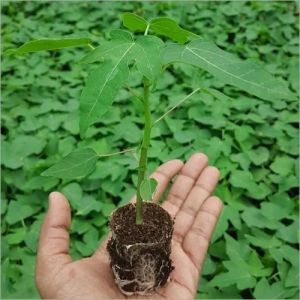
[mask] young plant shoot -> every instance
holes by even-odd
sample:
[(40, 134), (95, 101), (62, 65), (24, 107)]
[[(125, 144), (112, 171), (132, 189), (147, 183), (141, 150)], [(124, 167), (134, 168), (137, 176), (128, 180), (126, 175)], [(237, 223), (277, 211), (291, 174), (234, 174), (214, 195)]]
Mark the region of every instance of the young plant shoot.
[[(174, 20), (164, 17), (147, 20), (132, 13), (123, 13), (123, 24), (128, 30), (115, 29), (110, 31), (110, 39), (96, 47), (89, 38), (55, 39), (44, 39), (31, 41), (14, 50), (8, 50), (9, 54), (19, 55), (44, 50), (56, 50), (71, 47), (85, 46), (88, 54), (81, 58), (80, 64), (93, 64), (80, 97), (80, 134), (83, 139), (89, 127), (98, 122), (111, 107), (118, 93), (127, 83), (131, 69), (136, 68), (140, 75), (140, 81), (144, 92), (140, 95), (130, 87), (126, 86), (140, 102), (143, 108), (144, 131), (141, 143), (136, 150), (139, 156), (136, 204), (128, 204), (117, 209), (110, 218), (110, 227), (113, 233), (107, 247), (111, 260), (111, 267), (117, 284), (124, 294), (145, 294), (166, 284), (173, 268), (170, 256), (173, 221), (169, 214), (157, 204), (147, 201), (152, 200), (158, 182), (147, 176), (147, 160), (150, 143), (151, 129), (169, 113), (196, 93), (205, 92), (218, 97), (218, 91), (200, 86), (194, 90), (156, 120), (151, 117), (151, 93), (155, 91), (156, 85), (164, 70), (174, 63), (185, 63), (209, 72), (227, 84), (232, 85), (250, 94), (267, 101), (282, 99), (296, 99), (295, 95), (290, 92), (286, 83), (273, 77), (258, 64), (249, 60), (244, 61), (218, 47), (214, 43), (180, 27)], [(123, 153), (127, 151), (122, 149), (118, 152), (102, 155), (97, 154), (92, 148), (78, 148), (41, 174), (45, 176), (52, 176), (63, 179), (79, 179), (89, 174), (94, 170), (97, 160), (107, 156)]]

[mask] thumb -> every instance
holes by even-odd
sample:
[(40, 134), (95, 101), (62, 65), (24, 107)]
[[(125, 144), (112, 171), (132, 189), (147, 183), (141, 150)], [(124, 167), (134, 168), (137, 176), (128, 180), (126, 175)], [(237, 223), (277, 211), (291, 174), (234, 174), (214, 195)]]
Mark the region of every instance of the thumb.
[(49, 266), (54, 269), (57, 265), (61, 265), (66, 263), (71, 262), (71, 258), (68, 253), (69, 249), (69, 229), (71, 221), (71, 213), (69, 204), (67, 200), (64, 195), (58, 192), (52, 192), (49, 196), (49, 204), (48, 211), (45, 218), (40, 232), (40, 236), (38, 249), (37, 266), (43, 268)]

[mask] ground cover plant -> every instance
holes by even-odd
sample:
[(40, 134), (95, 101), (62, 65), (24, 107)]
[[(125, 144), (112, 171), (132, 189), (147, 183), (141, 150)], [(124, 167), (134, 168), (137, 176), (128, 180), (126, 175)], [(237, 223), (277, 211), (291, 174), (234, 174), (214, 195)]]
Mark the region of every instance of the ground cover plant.
[[(297, 271), (297, 218), (294, 198), (297, 181), (295, 173), (295, 160), (297, 156), (297, 132), (295, 128), (297, 103), (287, 99), (277, 101), (275, 97), (264, 103), (236, 89), (232, 89), (202, 72), (189, 67), (179, 65), (167, 71), (166, 75), (158, 82), (153, 101), (163, 112), (183, 98), (190, 86), (199, 88), (199, 80), (205, 87), (222, 89), (237, 102), (214, 90), (214, 95), (202, 93), (161, 122), (153, 134), (153, 141), (150, 150), (150, 170), (155, 164), (155, 159), (165, 160), (172, 157), (185, 157), (199, 148), (207, 151), (211, 161), (221, 168), (223, 180), (219, 193), (227, 204), (210, 250), (211, 260), (208, 256), (198, 297), (215, 298), (222, 294), (230, 298), (242, 296), (262, 298), (271, 297), (294, 297), (297, 293), (296, 275)], [(62, 76), (74, 87), (72, 91), (63, 86), (57, 86), (54, 80), (45, 79), (41, 83), (49, 100), (41, 101), (38, 87), (30, 89), (30, 94), (24, 97), (24, 76), (22, 81), (7, 80), (7, 97), (14, 100), (3, 107), (11, 113), (4, 117), (5, 155), (5, 193), (18, 198), (9, 202), (4, 223), (6, 249), (16, 249), (6, 254), (3, 266), (9, 275), (3, 286), (7, 296), (16, 297), (18, 285), (23, 284), (29, 289), (26, 271), (32, 262), (38, 228), (40, 224), (41, 210), (44, 205), (41, 201), (46, 192), (59, 184), (69, 197), (78, 217), (73, 229), (75, 240), (72, 250), (74, 256), (88, 255), (96, 247), (95, 243), (99, 234), (99, 227), (105, 231), (106, 218), (116, 203), (123, 204), (134, 191), (126, 185), (126, 194), (119, 193), (125, 177), (137, 181), (135, 176), (136, 160), (129, 155), (98, 163), (96, 170), (80, 186), (76, 180), (61, 181), (39, 177), (40, 172), (59, 159), (50, 156), (58, 151), (61, 157), (65, 156), (79, 144), (83, 147), (92, 144), (97, 153), (106, 153), (115, 148), (136, 144), (140, 123), (137, 111), (142, 112), (137, 99), (134, 109), (130, 107), (132, 96), (124, 90), (115, 102), (125, 111), (116, 108), (103, 119), (103, 124), (114, 124), (119, 136), (111, 138), (108, 130), (101, 126), (94, 126), (88, 133), (88, 141), (80, 142), (78, 134), (76, 98), (81, 87), (81, 67), (74, 67), (77, 72), (73, 75), (69, 65), (77, 52), (70, 52), (68, 56), (53, 54), (53, 59), (63, 64), (54, 68), (56, 77), (60, 78), (61, 69), (72, 77)], [(270, 57), (287, 57), (268, 69), (274, 73), (286, 75), (292, 89), (297, 92), (297, 43), (292, 38), (295, 33), (293, 7), (267, 4), (235, 4), (233, 11), (227, 5), (217, 5), (221, 23), (218, 33), (223, 31), (222, 25), (233, 22), (232, 18), (238, 11), (250, 20), (256, 12), (268, 17), (276, 30), (283, 21), (279, 18), (273, 25), (273, 10), (290, 16), (279, 38), (275, 34), (274, 47), (281, 55), (273, 55), (273, 48), (269, 49), (268, 30), (253, 29), (262, 50), (258, 51), (241, 42), (246, 38), (251, 40), (251, 35), (244, 29), (241, 33), (230, 27), (225, 36), (220, 34), (216, 39), (219, 46), (228, 47), (227, 40), (238, 39), (230, 48), (244, 58), (246, 51), (254, 60), (259, 55), (267, 62), (271, 62)], [(190, 20), (182, 23), (187, 25), (198, 16), (198, 10), (205, 8), (199, 22), (203, 25), (210, 20), (211, 4), (197, 4), (186, 10), (182, 17)], [(166, 8), (169, 14), (179, 18), (183, 8), (178, 5), (155, 4), (158, 13)], [(149, 11), (152, 4), (143, 4), (143, 9), (137, 4), (130, 3), (125, 10)], [(21, 68), (26, 76), (39, 76), (49, 72), (45, 64), (38, 63), (43, 68), (32, 75)], [(41, 16), (40, 5), (25, 6), (27, 13), (37, 13), (37, 18)], [(4, 70), (11, 73), (21, 63), (7, 61)], [(55, 103), (50, 95), (53, 88), (60, 89), (59, 101)], [(7, 18), (11, 18), (16, 8), (12, 3), (6, 6)], [(242, 244), (244, 249), (238, 263), (242, 268), (237, 268), (236, 255)], [(139, 87), (137, 72), (130, 79), (133, 87)], [(291, 39), (284, 50), (278, 48), (287, 36)], [(51, 4), (50, 14), (54, 14), (63, 9)], [(125, 112), (131, 116), (119, 123), (119, 115), (126, 116)], [(120, 11), (118, 4), (102, 4), (102, 9), (106, 5), (112, 5), (116, 11)], [(162, 135), (167, 138), (167, 146), (159, 140)], [(66, 137), (62, 139), (57, 136), (57, 128)], [(38, 132), (37, 138), (28, 136), (33, 132)], [(99, 30), (91, 30), (92, 34), (99, 35)], [(13, 245), (23, 244), (20, 251)], [(67, 120), (68, 111), (73, 111), (72, 116)], [(24, 143), (30, 144), (30, 149), (24, 149)], [(17, 128), (17, 120), (21, 121), (21, 129)], [(40, 128), (35, 119), (42, 119)], [(159, 102), (160, 97), (166, 99), (165, 103)], [(70, 131), (77, 139), (70, 139)], [(41, 60), (30, 62), (34, 66)], [(290, 71), (277, 71), (284, 67)], [(199, 110), (199, 100), (204, 104)], [(87, 12), (91, 7), (83, 5)], [(96, 192), (99, 200), (94, 201)], [(10, 41), (16, 41), (8, 34)], [(172, 86), (172, 92), (165, 89)], [(174, 91), (178, 93), (178, 97), (174, 97)], [(104, 217), (99, 219), (99, 211)], [(78, 49), (78, 58), (82, 55)], [(110, 170), (103, 174), (103, 169)], [(87, 218), (91, 224), (86, 225)], [(268, 123), (274, 125), (271, 129)], [(266, 286), (269, 292), (266, 296)], [(272, 237), (276, 231), (276, 238)]]

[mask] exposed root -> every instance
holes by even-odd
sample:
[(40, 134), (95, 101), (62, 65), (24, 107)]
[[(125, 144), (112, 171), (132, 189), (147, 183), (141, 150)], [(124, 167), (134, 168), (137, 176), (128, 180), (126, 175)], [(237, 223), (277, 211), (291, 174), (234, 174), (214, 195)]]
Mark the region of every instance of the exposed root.
[[(115, 281), (119, 287), (122, 292), (126, 295), (130, 295), (135, 294), (143, 295), (148, 294), (158, 287), (156, 282), (157, 268), (157, 263), (155, 259), (151, 254), (147, 253), (147, 254), (141, 256), (138, 262), (132, 270), (127, 269), (126, 271), (134, 271), (134, 279), (130, 280), (126, 279), (121, 279), (118, 271), (121, 268), (117, 265), (113, 265), (112, 269), (115, 277)], [(136, 287), (135, 292), (128, 292), (123, 288), (133, 283)], [(164, 266), (160, 266), (160, 270)], [(122, 269), (123, 273), (126, 270)]]

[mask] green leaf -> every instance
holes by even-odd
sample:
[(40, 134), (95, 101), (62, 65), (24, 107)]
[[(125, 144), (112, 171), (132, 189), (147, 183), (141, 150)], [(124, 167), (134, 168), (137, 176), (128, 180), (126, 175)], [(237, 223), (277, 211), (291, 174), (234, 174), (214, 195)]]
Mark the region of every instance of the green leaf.
[(33, 154), (38, 154), (42, 151), (45, 146), (45, 141), (39, 138), (34, 136), (24, 135), (19, 135), (10, 143), (3, 140), (2, 147), (3, 145), (2, 160), (2, 164), (9, 168), (16, 169), (23, 166), (25, 157), (29, 156)]
[(82, 137), (89, 126), (97, 121), (107, 112), (123, 83), (127, 78), (129, 74), (128, 69), (128, 62), (132, 59), (136, 61), (138, 70), (151, 81), (154, 81), (161, 71), (161, 57), (160, 53), (163, 43), (159, 38), (151, 36), (139, 37), (136, 42), (125, 39), (121, 40), (113, 40), (100, 46), (82, 59), (82, 62), (89, 63), (99, 60), (109, 59), (109, 61), (105, 61), (101, 66), (91, 71), (87, 79), (86, 85), (82, 92), (80, 99), (80, 133)]
[(68, 38), (66, 39), (44, 39), (34, 40), (26, 43), (16, 49), (11, 49), (7, 50), (6, 54), (24, 54), (30, 52), (34, 52), (48, 50), (54, 50), (71, 47), (82, 46), (87, 46), (91, 41), (90, 39), (86, 38)]
[(268, 276), (272, 274), (272, 268), (265, 268), (260, 259), (256, 251), (253, 250), (251, 253), (249, 258), (247, 262), (248, 264), (248, 269), (251, 275), (258, 277)]
[(230, 155), (230, 159), (234, 162), (238, 162), (243, 170), (246, 171), (248, 171), (250, 164), (251, 163), (249, 159), (245, 153), (241, 152), (242, 153), (232, 154)]
[(299, 254), (297, 249), (290, 246), (291, 245), (285, 244), (278, 248), (274, 248), (270, 249), (270, 253), (273, 258), (279, 263), (282, 263), (283, 259), (290, 262), (293, 266), (299, 266), (298, 254)]
[(225, 233), (228, 228), (229, 225), (228, 222), (227, 210), (228, 206), (225, 206), (219, 218), (215, 229), (212, 238), (212, 243), (213, 243), (221, 237), (222, 237), (224, 233)]
[(195, 140), (197, 133), (194, 131), (187, 131), (179, 130), (174, 132), (174, 138), (177, 142), (181, 144), (188, 143), (194, 140)]
[(285, 283), (285, 287), (298, 287), (299, 285), (299, 266), (292, 266), (289, 270), (287, 275)]
[(259, 229), (253, 228), (251, 230), (253, 233), (253, 235), (245, 234), (245, 236), (250, 243), (255, 246), (259, 247), (263, 249), (267, 249), (277, 247), (281, 245), (282, 244), (278, 238), (274, 235), (269, 235)]
[[(80, 235), (87, 231), (92, 227), (92, 223), (91, 222), (87, 222), (83, 219), (80, 219), (79, 217), (72, 219), (71, 228), (71, 232), (74, 233), (74, 232), (80, 234)], [(99, 219), (101, 218), (97, 215), (97, 216)], [(106, 223), (106, 218), (104, 223)]]
[(129, 31), (125, 30), (118, 29), (114, 29), (110, 31), (110, 35), (111, 39), (114, 39), (127, 41), (131, 41), (133, 40), (133, 36)]
[(230, 179), (230, 183), (235, 187), (247, 189), (249, 189), (249, 186), (253, 186), (254, 180), (252, 174), (249, 172), (247, 171), (235, 170), (231, 173)]
[(221, 273), (213, 277), (213, 279), (207, 284), (210, 286), (221, 287), (219, 288), (227, 287), (231, 285), (236, 284), (238, 288), (238, 289), (242, 289), (251, 288), (255, 286), (256, 282), (255, 278), (251, 275), (247, 269), (242, 266), (237, 262), (233, 261), (229, 261), (227, 262), (226, 263), (226, 268), (230, 270), (227, 272)]
[(272, 269), (264, 267), (259, 258), (256, 252), (252, 250), (244, 240), (237, 241), (230, 236), (225, 234), (226, 246), (226, 252), (228, 256), (231, 260), (223, 262), (224, 266), (228, 269), (228, 272), (219, 274), (213, 278), (213, 279), (209, 284), (209, 286), (225, 287), (236, 283), (239, 289), (243, 289), (253, 287), (256, 281), (255, 281), (254, 277), (259, 277), (263, 276), (270, 275), (272, 271)]
[(121, 61), (128, 63), (132, 60), (134, 60), (140, 73), (145, 76), (151, 81), (153, 81), (157, 78), (161, 71), (162, 66), (161, 61), (161, 51), (163, 44), (162, 40), (154, 36), (144, 36), (138, 37), (136, 41), (133, 40), (131, 36), (121, 33), (112, 35), (115, 39), (104, 43), (81, 59), (80, 63), (92, 63), (96, 61), (101, 61), (108, 59), (117, 64)]
[(294, 173), (295, 161), (295, 160), (288, 156), (283, 156), (279, 157), (276, 157), (274, 162), (272, 163), (270, 167), (272, 171), (281, 175), (284, 176), (288, 175), (290, 173)]
[(27, 247), (34, 253), (36, 253), (37, 245), (39, 237), (40, 231), (41, 225), (42, 227), (43, 220), (40, 215), (37, 220), (31, 225), (29, 230), (24, 240)]
[(269, 157), (269, 152), (267, 148), (263, 147), (259, 147), (256, 149), (252, 149), (251, 151), (247, 151), (246, 154), (252, 162), (253, 164), (258, 166), (267, 161), (268, 161)]
[(27, 189), (31, 190), (40, 189), (47, 191), (54, 187), (55, 186), (59, 183), (59, 180), (56, 178), (49, 178), (40, 176), (36, 176), (29, 179), (26, 183), (24, 188)]
[(161, 18), (156, 18), (150, 21), (150, 29), (154, 31), (156, 34), (161, 35), (168, 37), (173, 40), (180, 43), (185, 43), (191, 35), (192, 36), (198, 36), (180, 27), (177, 23), (177, 22), (172, 19), (165, 17), (159, 17)]
[(128, 67), (124, 60), (124, 58), (133, 45), (132, 43), (123, 54), (118, 62), (114, 63), (110, 61), (106, 61), (99, 67), (91, 71), (88, 77), (84, 88), (80, 97), (80, 135), (83, 137), (89, 126), (97, 121), (108, 111), (121, 87), (128, 76)]
[(112, 203), (103, 203), (102, 210), (102, 214), (106, 217), (110, 217), (112, 213), (116, 208), (116, 206)]
[(147, 201), (152, 200), (154, 194), (158, 183), (157, 182), (154, 178), (148, 178), (150, 179), (145, 179), (141, 182), (140, 189), (140, 194), (142, 198), (142, 199)]
[(151, 81), (155, 80), (161, 72), (162, 67), (161, 58), (161, 51), (163, 44), (162, 40), (154, 36), (142, 36), (137, 38), (135, 45), (131, 52), (131, 58), (135, 60), (138, 69), (140, 73), (146, 77)]
[(246, 260), (248, 259), (250, 252), (250, 248), (248, 244), (243, 241), (238, 241), (231, 237), (231, 236), (227, 234), (225, 235), (226, 245), (226, 252), (229, 258), (232, 260), (237, 262), (243, 266), (247, 266)]
[(161, 35), (168, 37), (177, 42), (182, 43), (186, 42), (190, 36), (198, 36), (182, 28), (177, 24), (177, 22), (172, 19), (165, 17), (156, 18), (152, 20), (148, 23), (145, 19), (135, 14), (127, 12), (123, 14), (122, 19), (123, 17), (123, 25), (129, 29), (135, 32), (142, 32), (146, 31), (147, 27), (156, 33), (156, 34)]
[(5, 236), (5, 240), (9, 245), (18, 244), (22, 242), (25, 238), (27, 231), (27, 229), (23, 227), (19, 227), (13, 231), (13, 233), (8, 234)]
[(265, 228), (274, 229), (278, 228), (279, 224), (279, 222), (275, 220), (270, 220), (262, 214), (260, 210), (255, 208), (256, 207), (250, 207), (241, 214), (241, 216), (244, 221), (250, 228), (254, 227), (261, 228)]
[(122, 123), (119, 123), (116, 127), (115, 125), (114, 129), (116, 133), (116, 137), (118, 137), (121, 139), (123, 139), (130, 143), (135, 144), (137, 144), (140, 140), (141, 135), (141, 131), (139, 127), (129, 119), (128, 118), (124, 118)]
[(166, 65), (172, 62), (180, 62), (190, 64), (204, 69), (217, 77), (224, 82), (237, 87), (265, 100), (273, 101), (276, 99), (289, 99), (293, 100), (297, 99), (295, 95), (290, 92), (286, 84), (274, 78), (258, 64), (250, 61), (242, 61), (237, 57), (220, 49), (212, 42), (201, 39), (197, 39), (185, 45), (181, 45), (171, 44), (165, 48), (163, 56), (163, 61)]
[(211, 258), (208, 253), (205, 258), (205, 259), (202, 270), (202, 275), (214, 274), (213, 273), (215, 272), (216, 268), (216, 264)]
[(270, 189), (265, 183), (261, 182), (260, 184), (256, 184), (256, 183), (253, 176), (249, 171), (233, 170), (230, 177), (229, 181), (234, 187), (246, 189), (248, 192), (250, 197), (256, 199), (263, 199), (272, 192)]
[(222, 140), (221, 141), (218, 137), (214, 137), (208, 141), (207, 146), (205, 149), (205, 153), (207, 153), (209, 159), (209, 163), (213, 165), (217, 160), (220, 156), (222, 149), (224, 149), (224, 144)]
[(92, 63), (96, 61), (102, 61), (106, 59), (110, 59), (117, 64), (120, 59), (126, 61), (128, 60), (128, 55), (131, 48), (135, 45), (134, 41), (132, 37), (127, 35), (118, 33), (119, 34), (113, 34), (113, 40), (103, 42), (101, 45), (90, 52), (80, 60), (80, 63)]
[(283, 204), (278, 204), (270, 202), (265, 202), (261, 204), (261, 214), (268, 218), (270, 220), (280, 220), (285, 218), (293, 211), (293, 207), (292, 206), (284, 205), (284, 202), (281, 203)]
[(93, 196), (87, 195), (83, 197), (82, 201), (80, 201), (76, 215), (87, 215), (91, 213), (93, 211), (100, 212), (100, 211), (102, 207), (102, 202), (99, 202), (101, 201), (95, 199), (95, 196)]
[(287, 226), (283, 225), (279, 228), (277, 232), (277, 236), (281, 239), (290, 243), (298, 244), (299, 242), (299, 236), (298, 232), (299, 226), (299, 222), (297, 221), (298, 222), (293, 222), (293, 223)]
[(240, 215), (238, 211), (235, 207), (230, 205), (226, 205), (226, 212), (228, 219), (233, 225), (233, 226), (239, 230), (241, 229), (241, 222)]
[(141, 32), (145, 31), (148, 25), (148, 22), (143, 18), (135, 14), (128, 12), (127, 12), (122, 15), (123, 25), (129, 29), (133, 31)]
[(66, 197), (70, 203), (73, 209), (77, 210), (82, 202), (83, 194), (82, 187), (76, 182), (71, 182), (63, 187), (61, 191)]
[(82, 188), (78, 183), (74, 182), (73, 182), (63, 187), (62, 192), (67, 198), (69, 201), (74, 211), (76, 216), (83, 215), (88, 215), (91, 211), (95, 211), (99, 212), (101, 210), (102, 204), (99, 200), (97, 201), (95, 196), (87, 195), (83, 194)]
[(253, 293), (256, 299), (286, 299), (292, 296), (297, 291), (294, 289), (286, 289), (281, 281), (276, 282), (271, 285), (268, 282), (266, 278), (262, 278), (257, 284), (255, 287), (254, 293)]
[(19, 200), (17, 201), (10, 201), (8, 205), (8, 208), (7, 213), (5, 217), (5, 221), (10, 225), (14, 224), (26, 218), (35, 214), (39, 209), (39, 207), (35, 207), (31, 205), (25, 204)]
[(40, 175), (45, 176), (51, 176), (64, 179), (70, 179), (81, 178), (87, 175), (93, 171), (95, 167), (96, 162), (98, 158), (98, 156), (92, 149), (87, 148), (83, 149), (79, 149), (71, 153), (65, 157), (59, 162), (54, 165), (45, 171)]

